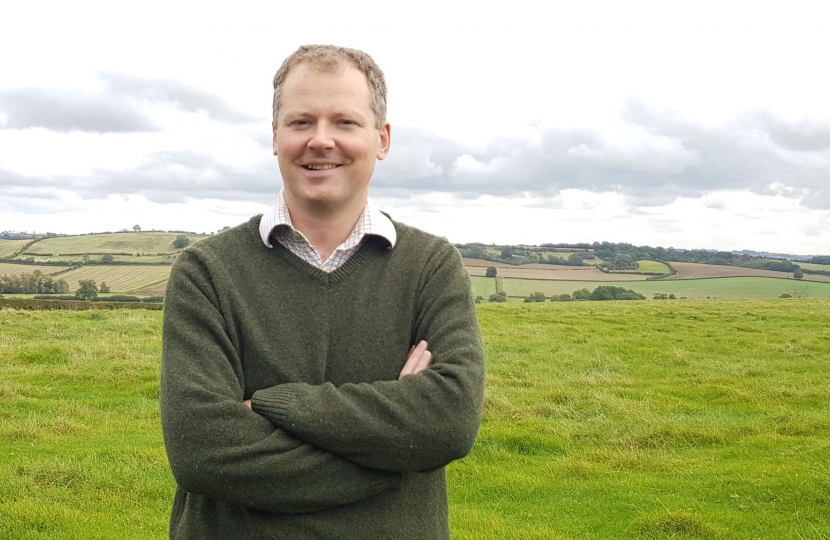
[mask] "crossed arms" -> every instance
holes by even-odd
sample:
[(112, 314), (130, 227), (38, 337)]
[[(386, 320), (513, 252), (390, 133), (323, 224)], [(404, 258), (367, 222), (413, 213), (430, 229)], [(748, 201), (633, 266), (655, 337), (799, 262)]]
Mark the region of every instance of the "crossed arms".
[[(311, 512), (362, 500), (400, 485), (405, 472), (434, 470), (470, 452), (477, 431), (483, 393), (483, 355), (480, 345), (454, 339), (460, 325), (470, 325), (468, 299), (469, 281), (456, 252), (445, 256), (458, 258), (457, 264), (438, 260), (423, 293), (438, 300), (422, 307), (417, 323), (419, 338), (429, 338), (429, 346), (423, 339), (411, 352), (397, 380), (345, 385), (289, 383), (256, 391), (250, 400), (243, 401), (244, 383), (241, 360), (229, 336), (210, 274), (197, 253), (184, 252), (171, 273), (165, 308), (161, 395), (163, 433), (171, 468), (181, 489), (255, 509), (283, 513)], [(453, 313), (460, 302), (466, 316), (460, 318)], [(436, 288), (450, 291), (437, 295)]]

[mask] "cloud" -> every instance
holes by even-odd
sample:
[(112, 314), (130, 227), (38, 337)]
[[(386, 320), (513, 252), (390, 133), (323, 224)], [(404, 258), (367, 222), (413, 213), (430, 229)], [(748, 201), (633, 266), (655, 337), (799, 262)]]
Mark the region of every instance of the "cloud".
[[(652, 109), (630, 102), (622, 118), (629, 137), (608, 138), (598, 129), (547, 129), (531, 140), (499, 139), (481, 147), (472, 147), (411, 127), (394, 127), (390, 156), (377, 166), (372, 190), (375, 196), (402, 199), (429, 192), (450, 194), (458, 201), (482, 196), (548, 198), (570, 189), (623, 195), (630, 210), (670, 204), (679, 197), (700, 198), (722, 191), (740, 191), (787, 197), (811, 208), (830, 209), (830, 149), (820, 149), (823, 132), (820, 123), (785, 123), (765, 113), (747, 113), (726, 125), (705, 127), (673, 112)], [(262, 155), (232, 166), (206, 151), (172, 151), (151, 153), (140, 165), (128, 170), (96, 169), (82, 175), (26, 176), (0, 170), (0, 196), (25, 187), (71, 191), (83, 198), (101, 198), (114, 193), (143, 195), (151, 201), (166, 202), (212, 198), (253, 201), (273, 196), (281, 185), (277, 163), (261, 137)], [(158, 84), (147, 86), (121, 76), (112, 86), (129, 98), (165, 102), (184, 110), (209, 110), (228, 119), (237, 118), (203, 95), (184, 94), (173, 96), (175, 90)], [(721, 209), (724, 203), (711, 196), (704, 201), (706, 208)], [(252, 137), (246, 126), (238, 126), (240, 138)]]
[(159, 131), (163, 128), (153, 120), (149, 106), (164, 106), (191, 113), (202, 111), (212, 119), (228, 123), (242, 123), (255, 121), (259, 119), (235, 110), (217, 97), (209, 93), (169, 79), (144, 79), (113, 73), (103, 73), (99, 75), (105, 86), (99, 93), (75, 89), (19, 88), (0, 90), (0, 127), (7, 129), (21, 129), (40, 127), (59, 132), (81, 131), (103, 133), (148, 132)]

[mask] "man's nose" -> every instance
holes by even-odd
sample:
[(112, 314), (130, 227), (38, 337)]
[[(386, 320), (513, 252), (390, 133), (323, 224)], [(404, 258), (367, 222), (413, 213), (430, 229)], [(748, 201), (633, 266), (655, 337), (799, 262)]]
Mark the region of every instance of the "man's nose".
[(308, 146), (315, 149), (325, 149), (332, 148), (335, 146), (333, 137), (332, 128), (327, 122), (318, 122), (315, 126), (311, 138), (308, 143)]

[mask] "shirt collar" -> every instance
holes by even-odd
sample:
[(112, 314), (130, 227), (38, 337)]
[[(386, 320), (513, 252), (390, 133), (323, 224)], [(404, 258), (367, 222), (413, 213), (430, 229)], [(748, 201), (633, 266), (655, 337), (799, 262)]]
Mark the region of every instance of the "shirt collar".
[[(396, 230), (392, 221), (386, 214), (375, 208), (371, 201), (368, 201), (354, 229), (345, 243), (352, 241), (359, 242), (366, 234), (381, 236), (389, 242), (389, 250), (395, 246), (397, 238)], [(271, 241), (271, 236), (275, 228), (279, 226), (286, 226), (295, 232), (285, 201), (283, 190), (279, 191), (277, 202), (261, 217), (259, 230), (263, 243), (269, 248), (273, 248)]]

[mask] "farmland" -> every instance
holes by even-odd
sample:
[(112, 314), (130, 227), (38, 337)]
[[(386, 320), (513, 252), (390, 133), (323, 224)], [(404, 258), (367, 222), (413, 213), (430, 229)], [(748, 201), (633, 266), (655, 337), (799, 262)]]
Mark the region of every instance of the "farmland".
[[(803, 289), (809, 297), (830, 297), (830, 283), (802, 282), (792, 279), (787, 279), (755, 277), (735, 277), (733, 278), (714, 278), (702, 279), (643, 281), (621, 281), (610, 284), (616, 286), (633, 289), (649, 298), (655, 293), (663, 293), (692, 298), (704, 299), (708, 297), (727, 298), (775, 298), (793, 288)], [(543, 292), (548, 296), (555, 294), (571, 293), (575, 290), (585, 288), (592, 290), (599, 285), (609, 285), (608, 281), (566, 281), (517, 279), (505, 278), (503, 281), (505, 290), (510, 297), (524, 297), (535, 291)]]
[[(46, 238), (35, 243), (27, 249), (25, 253), (46, 255), (71, 254), (130, 253), (128, 254), (143, 253), (147, 254), (170, 253), (177, 251), (172, 245), (178, 234), (174, 233), (150, 232), (141, 232), (137, 233), (116, 233)], [(194, 243), (206, 237), (204, 235), (185, 235)]]
[(487, 300), (491, 295), (496, 293), (495, 279), (491, 278), (471, 276), (472, 287), (474, 296), (480, 296)]
[[(642, 274), (610, 274), (602, 273), (593, 266), (582, 266), (524, 265), (523, 266), (503, 267), (497, 268), (498, 276), (508, 278), (544, 280), (567, 280), (590, 281), (620, 281), (645, 280), (649, 276)], [(467, 266), (468, 273), (474, 276), (485, 276), (486, 267), (476, 266)]]
[(33, 273), (36, 269), (46, 275), (53, 274), (67, 269), (66, 267), (31, 264), (22, 264), (6, 263), (0, 262), (0, 275), (13, 275), (27, 273)]
[(0, 258), (10, 256), (14, 254), (24, 246), (30, 240), (12, 240), (0, 239)]
[(811, 263), (798, 262), (797, 264), (804, 269), (830, 272), (830, 265), (815, 264)]
[(128, 292), (135, 291), (166, 280), (171, 270), (171, 266), (114, 266), (96, 265), (83, 267), (58, 276), (67, 281), (72, 291), (78, 288), (80, 280), (94, 280), (99, 286), (101, 282), (106, 282), (112, 292)]
[[(623, 302), (480, 306), (478, 311), (487, 352), (488, 372), (484, 416), (477, 444), (468, 457), (447, 467), (452, 537), (463, 540), (530, 539), (566, 540), (703, 538), (708, 539), (823, 539), (830, 535), (827, 507), (830, 496), (830, 333), (830, 304), (818, 299), (756, 301)], [(162, 314), (155, 312), (0, 312), (0, 538), (165, 538), (174, 487), (161, 439), (157, 397)]]
[(671, 270), (665, 263), (657, 261), (647, 260), (641, 260), (637, 262), (639, 266), (637, 272), (655, 274), (670, 274)]

